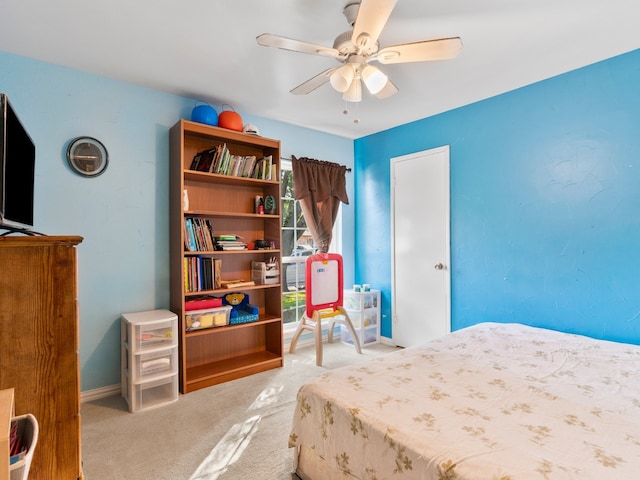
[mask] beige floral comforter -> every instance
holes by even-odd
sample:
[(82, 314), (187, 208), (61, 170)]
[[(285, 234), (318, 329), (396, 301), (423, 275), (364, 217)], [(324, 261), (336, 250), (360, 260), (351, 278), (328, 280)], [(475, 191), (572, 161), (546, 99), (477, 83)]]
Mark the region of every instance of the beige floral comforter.
[(603, 341), (515, 324), (484, 323), (455, 332), (423, 346), (405, 349), (362, 365), (334, 370), (305, 385), (299, 390), (289, 443), (290, 447), (309, 446), (336, 471), (335, 478), (370, 480), (485, 480), (564, 479), (624, 480), (640, 478), (640, 346)]

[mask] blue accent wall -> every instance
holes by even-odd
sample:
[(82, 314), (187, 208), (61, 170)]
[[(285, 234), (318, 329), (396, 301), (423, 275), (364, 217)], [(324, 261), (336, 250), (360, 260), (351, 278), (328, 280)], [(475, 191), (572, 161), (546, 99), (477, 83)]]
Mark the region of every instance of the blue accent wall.
[(356, 180), (356, 282), (367, 282), (383, 291), (382, 335), (392, 336), (390, 301), (390, 158), (450, 144), (452, 331), (483, 321), (516, 322), (614, 340), (640, 344), (640, 49), (629, 53), (454, 110), (356, 140), (354, 144)]
[[(197, 101), (18, 56), (0, 52), (0, 92), (7, 93), (15, 110), (36, 144), (35, 215), (35, 230), (50, 235), (80, 235), (85, 239), (78, 248), (80, 333), (81, 390), (85, 391), (120, 384), (120, 317), (122, 313), (169, 307), (169, 129), (181, 118), (189, 118)], [(353, 166), (353, 140), (269, 120), (240, 112), (245, 123), (256, 123), (262, 135), (281, 140), (283, 156), (306, 156)], [(107, 171), (96, 178), (84, 178), (72, 173), (66, 162), (66, 149), (70, 139), (82, 135), (93, 136), (102, 141), (108, 150), (110, 159)], [(349, 267), (345, 271), (345, 281), (353, 282), (353, 208), (346, 204), (343, 209), (343, 254)], [(350, 196), (353, 190), (353, 177), (347, 176), (347, 186)]]

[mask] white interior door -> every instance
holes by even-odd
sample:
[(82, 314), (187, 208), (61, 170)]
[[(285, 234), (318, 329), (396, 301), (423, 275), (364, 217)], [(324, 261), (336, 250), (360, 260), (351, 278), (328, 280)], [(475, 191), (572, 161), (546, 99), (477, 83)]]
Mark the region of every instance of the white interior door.
[(398, 345), (408, 347), (440, 337), (450, 331), (450, 312), (449, 185), (449, 147), (446, 146), (391, 159), (392, 265), (392, 329), (393, 341)]

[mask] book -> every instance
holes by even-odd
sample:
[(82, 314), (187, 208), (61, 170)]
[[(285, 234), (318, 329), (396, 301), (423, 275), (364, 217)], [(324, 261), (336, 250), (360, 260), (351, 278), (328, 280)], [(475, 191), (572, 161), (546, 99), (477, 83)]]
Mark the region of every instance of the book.
[(18, 430), (19, 429), (18, 420), (12, 420), (10, 429), (10, 433), (9, 437), (10, 439), (9, 444), (10, 464), (16, 463), (24, 457), (26, 453), (26, 449), (23, 445), (22, 437)]
[(242, 171), (240, 175), (243, 177), (251, 177), (256, 161), (256, 157), (255, 155), (245, 156), (245, 162)]
[(192, 252), (197, 251), (195, 236), (193, 231), (192, 218), (187, 216), (185, 219), (185, 245), (188, 251)]
[(217, 246), (218, 250), (226, 251), (239, 250), (247, 250), (247, 244), (242, 242), (228, 242), (220, 241), (222, 242), (217, 242)]
[(189, 260), (187, 257), (183, 257), (183, 275), (184, 289), (185, 293), (189, 293)]
[(202, 157), (202, 152), (199, 152), (194, 156), (191, 164), (189, 169), (192, 170), (197, 170), (198, 168), (198, 166)]
[(215, 244), (213, 232), (213, 226), (211, 220), (198, 217), (185, 217), (185, 250), (191, 252), (215, 251)]
[(263, 176), (262, 178), (266, 180), (272, 180), (271, 176), (272, 160), (272, 156), (270, 155), (264, 158), (266, 159), (265, 163), (265, 167), (264, 171)]
[(215, 148), (207, 150), (201, 152), (200, 157), (201, 156), (199, 164), (197, 166), (197, 170), (200, 171), (208, 172), (212, 164), (215, 153)]
[(215, 240), (218, 241), (235, 241), (239, 239), (239, 238), (243, 238), (242, 236), (235, 234), (221, 234), (215, 236)]
[(256, 282), (252, 281), (238, 280), (223, 280), (219, 283), (221, 283), (221, 287), (229, 289), (250, 286), (254, 286)]
[(210, 172), (212, 173), (223, 174), (230, 154), (226, 142), (217, 147), (217, 154), (214, 163), (211, 167)]
[(213, 276), (211, 271), (212, 265), (212, 259), (209, 257), (202, 257), (201, 262), (201, 290), (211, 290), (213, 283)]
[(222, 260), (220, 259), (213, 259), (214, 267), (214, 281), (213, 285), (214, 289), (218, 289), (221, 288), (221, 272)]

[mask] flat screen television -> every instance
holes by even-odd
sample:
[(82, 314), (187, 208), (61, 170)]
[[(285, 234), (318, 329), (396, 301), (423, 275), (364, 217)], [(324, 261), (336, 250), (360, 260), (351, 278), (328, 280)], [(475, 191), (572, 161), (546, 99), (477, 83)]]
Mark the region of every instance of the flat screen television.
[(6, 94), (0, 92), (0, 228), (12, 230), (32, 230), (34, 223), (34, 203), (35, 145), (13, 109)]

